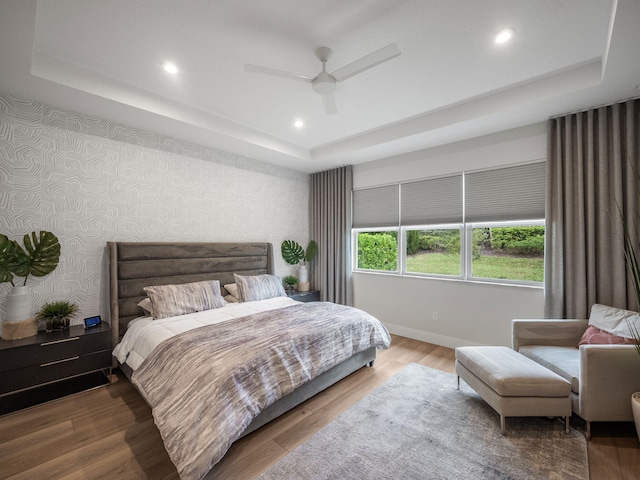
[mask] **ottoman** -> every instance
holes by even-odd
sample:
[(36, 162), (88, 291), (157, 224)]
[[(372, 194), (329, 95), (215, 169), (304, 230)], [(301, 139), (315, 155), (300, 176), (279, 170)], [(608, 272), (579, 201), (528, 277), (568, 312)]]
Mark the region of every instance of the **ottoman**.
[(467, 346), (455, 348), (456, 360), (455, 364), (458, 377), (458, 389), (460, 377), (481, 396), (500, 415), (501, 433), (505, 435), (505, 417), (516, 416), (532, 416), (565, 417), (565, 433), (569, 434), (569, 419), (572, 413), (572, 407), (570, 399), (570, 383), (558, 375), (532, 360), (507, 347), (499, 346)]

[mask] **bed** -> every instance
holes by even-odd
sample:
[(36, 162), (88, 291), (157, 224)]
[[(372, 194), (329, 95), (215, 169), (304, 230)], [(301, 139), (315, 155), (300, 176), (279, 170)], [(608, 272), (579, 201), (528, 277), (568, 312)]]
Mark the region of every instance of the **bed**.
[[(269, 243), (222, 243), (108, 242), (110, 281), (110, 304), (114, 351), (114, 366), (119, 366), (150, 405), (168, 452), (182, 479), (201, 479), (220, 460), (231, 444), (360, 368), (373, 365), (377, 348), (387, 348), (390, 342), (388, 331), (376, 319), (357, 309), (323, 302), (299, 303), (281, 295), (257, 297), (255, 301), (227, 304), (205, 311), (191, 311), (183, 315), (154, 318), (138, 305), (149, 296), (159, 306), (157, 294), (168, 285), (178, 289), (217, 283), (220, 297), (231, 295), (223, 285), (239, 285), (249, 300), (258, 289), (249, 291), (249, 286), (263, 280), (274, 287), (273, 246)], [(229, 411), (229, 405), (240, 404), (241, 412)], [(224, 428), (224, 433), (211, 428)]]

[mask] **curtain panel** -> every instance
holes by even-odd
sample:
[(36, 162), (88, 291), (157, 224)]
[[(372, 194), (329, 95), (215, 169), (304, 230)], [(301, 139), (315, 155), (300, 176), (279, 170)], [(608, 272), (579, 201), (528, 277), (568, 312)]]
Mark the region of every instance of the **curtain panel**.
[(311, 174), (310, 198), (311, 204), (311, 236), (318, 244), (318, 255), (315, 260), (312, 273), (313, 283), (321, 292), (321, 300), (333, 302), (349, 306), (353, 305), (351, 246), (352, 200), (353, 178), (351, 165), (335, 169)]
[(640, 211), (640, 159), (638, 147), (640, 136), (640, 98), (629, 101), (551, 119), (548, 124), (545, 281), (545, 318), (588, 318), (591, 306), (596, 303), (634, 310), (638, 309), (632, 284), (627, 275), (624, 258), (624, 231), (629, 230), (632, 243), (637, 245), (639, 238), (637, 228)]

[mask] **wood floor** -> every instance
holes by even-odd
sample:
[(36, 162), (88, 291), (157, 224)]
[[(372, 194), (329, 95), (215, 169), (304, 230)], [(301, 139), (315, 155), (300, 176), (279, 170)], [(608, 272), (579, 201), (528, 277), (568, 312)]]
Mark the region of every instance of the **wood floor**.
[[(111, 385), (75, 395), (0, 417), (0, 479), (178, 479), (177, 473), (166, 453), (149, 408), (127, 380), (121, 377)], [(374, 367), (362, 369), (266, 426), (234, 444), (215, 470), (213, 477), (219, 479), (250, 479), (254, 478), (409, 363), (417, 363), (454, 373), (454, 350), (394, 335), (391, 349), (379, 353)], [(593, 425), (593, 437), (588, 446), (591, 479), (640, 479), (640, 446), (632, 423), (612, 424)], [(498, 415), (495, 428), (499, 428)]]

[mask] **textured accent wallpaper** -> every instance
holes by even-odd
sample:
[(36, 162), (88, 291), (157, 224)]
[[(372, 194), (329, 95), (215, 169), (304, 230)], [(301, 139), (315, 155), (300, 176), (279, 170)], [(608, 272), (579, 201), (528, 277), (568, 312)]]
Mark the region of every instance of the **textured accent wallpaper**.
[[(309, 175), (146, 131), (140, 130), (0, 92), (0, 232), (22, 243), (23, 234), (48, 229), (59, 238), (62, 249), (60, 264), (52, 274), (42, 278), (29, 278), (35, 311), (46, 301), (66, 299), (78, 303), (80, 309), (72, 324), (81, 324), (84, 317), (99, 314), (108, 319), (108, 261), (106, 254), (106, 241), (268, 241), (274, 244), (276, 272), (280, 275), (292, 273), (279, 254), (279, 245), (285, 239), (295, 239), (305, 245), (309, 238)], [(9, 283), (0, 284), (0, 319), (4, 312)]]

